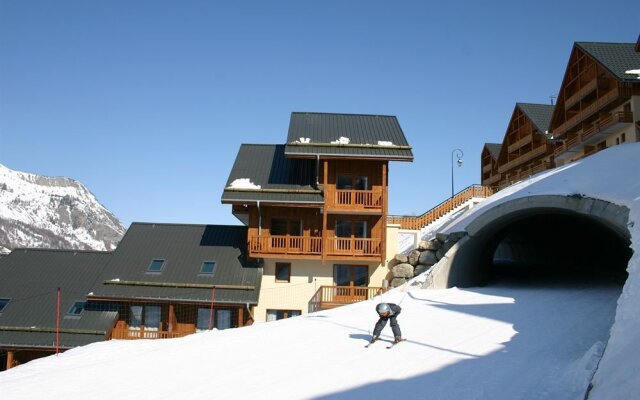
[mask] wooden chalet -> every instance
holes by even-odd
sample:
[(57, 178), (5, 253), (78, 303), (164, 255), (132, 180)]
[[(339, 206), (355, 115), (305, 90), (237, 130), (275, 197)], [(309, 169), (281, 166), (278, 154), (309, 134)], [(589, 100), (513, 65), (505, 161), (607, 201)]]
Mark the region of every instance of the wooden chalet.
[(558, 96), (558, 99), (548, 131), (560, 142), (554, 151), (556, 163), (560, 165), (576, 160), (613, 145), (638, 141), (638, 123), (640, 119), (640, 81), (636, 75), (625, 72), (640, 68), (640, 53), (636, 52), (637, 43), (610, 43), (576, 42), (573, 47)]
[(118, 318), (110, 335), (111, 339), (137, 339), (174, 338), (213, 328), (223, 329), (243, 326), (252, 323), (251, 310), (257, 304), (260, 286), (261, 270), (257, 264), (247, 259), (246, 248), (247, 228), (240, 226), (133, 223), (101, 272), (87, 297), (91, 304), (99, 305), (102, 309), (118, 311)]
[[(413, 154), (395, 116), (312, 113), (293, 113), (291, 117), (286, 145), (241, 145), (222, 197), (223, 204), (232, 204), (232, 213), (248, 226), (247, 240), (250, 258), (264, 261), (264, 273), (258, 318), (272, 319), (364, 298), (370, 295), (372, 279), (377, 280), (373, 293), (380, 289), (383, 282), (380, 266), (386, 259), (386, 224), (388, 205), (388, 161), (413, 161)], [(276, 291), (305, 281), (314, 290), (294, 295), (290, 305), (277, 304)]]
[(110, 252), (34, 249), (15, 249), (0, 261), (0, 371), (26, 362), (72, 348), (107, 339), (118, 318), (117, 312), (91, 309), (87, 304), (86, 295), (111, 256)]
[(501, 179), (501, 175), (498, 169), (498, 160), (501, 148), (502, 145), (497, 143), (485, 143), (481, 155), (481, 161), (482, 165), (481, 174), (481, 185), (489, 187), (496, 186)]
[(502, 144), (498, 145), (486, 143), (482, 153), (482, 185), (489, 186), (499, 189), (526, 178), (538, 172), (554, 167), (553, 157), (554, 141), (546, 134), (554, 107), (550, 105), (521, 103), (517, 103), (507, 128)]

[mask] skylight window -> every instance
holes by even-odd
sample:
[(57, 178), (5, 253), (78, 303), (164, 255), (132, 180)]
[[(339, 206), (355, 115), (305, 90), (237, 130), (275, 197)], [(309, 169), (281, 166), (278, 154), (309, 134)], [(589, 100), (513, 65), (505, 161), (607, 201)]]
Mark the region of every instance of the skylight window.
[(0, 298), (0, 314), (3, 311), (8, 304), (10, 300), (11, 299), (5, 298)]
[(68, 311), (68, 314), (73, 315), (80, 315), (83, 311), (86, 305), (86, 302), (82, 301), (76, 301), (73, 305)]
[(165, 259), (153, 259), (148, 268), (149, 273), (150, 272), (161, 272), (163, 268), (165, 263)]
[(216, 262), (214, 261), (204, 261), (201, 266), (200, 274), (204, 274), (213, 275), (215, 272)]

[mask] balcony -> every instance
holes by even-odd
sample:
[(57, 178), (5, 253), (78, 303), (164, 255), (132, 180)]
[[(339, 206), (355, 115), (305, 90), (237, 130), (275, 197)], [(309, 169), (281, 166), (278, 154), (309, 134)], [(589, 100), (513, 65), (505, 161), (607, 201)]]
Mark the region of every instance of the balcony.
[(488, 178), (483, 180), (482, 183), (483, 186), (490, 186), (500, 180), (503, 174), (497, 173), (493, 175), (492, 175)]
[(264, 235), (250, 237), (249, 244), (250, 257), (264, 257), (270, 255), (291, 255), (322, 256), (322, 237), (288, 236), (278, 236)]
[(628, 95), (628, 91), (616, 88), (603, 95), (591, 104), (568, 119), (563, 123), (554, 129), (554, 133), (557, 138), (573, 128), (581, 122), (585, 120), (597, 112), (601, 111), (611, 103), (620, 98)]
[(310, 312), (333, 308), (353, 303), (370, 299), (384, 292), (384, 288), (380, 287), (341, 286), (321, 286), (313, 297), (310, 302)]
[(274, 236), (267, 235), (263, 236), (254, 236), (249, 238), (249, 245), (250, 257), (259, 258), (270, 258), (278, 257), (303, 258), (320, 259), (323, 254), (323, 247), (327, 257), (364, 258), (378, 258), (381, 256), (382, 240), (378, 238), (326, 238), (323, 246), (323, 237), (282, 236)]
[(526, 135), (508, 146), (508, 152), (511, 153), (518, 150), (522, 147), (528, 144), (533, 142), (533, 136), (532, 134), (528, 134)]
[(558, 159), (567, 158), (565, 153), (572, 152), (576, 152), (583, 149), (586, 146), (592, 145), (597, 142), (603, 140), (606, 135), (617, 131), (629, 124), (633, 123), (633, 114), (630, 112), (614, 112), (596, 121), (587, 128), (580, 132), (572, 136), (561, 145), (554, 150), (554, 154)]
[(515, 167), (527, 162), (537, 157), (545, 155), (547, 152), (547, 145), (543, 144), (531, 150), (504, 164), (499, 166), (499, 172), (504, 173), (511, 170)]
[(140, 329), (118, 328), (113, 329), (111, 336), (111, 339), (127, 340), (146, 339), (168, 339), (182, 337), (195, 332), (169, 331), (164, 331), (149, 329), (142, 327)]
[(382, 189), (371, 190), (333, 189), (328, 187), (325, 196), (326, 206), (329, 211), (339, 211), (377, 213), (381, 213), (383, 202)]
[(585, 97), (594, 91), (595, 91), (598, 85), (598, 79), (593, 79), (583, 87), (574, 94), (567, 98), (564, 105), (566, 110), (570, 108), (576, 104)]

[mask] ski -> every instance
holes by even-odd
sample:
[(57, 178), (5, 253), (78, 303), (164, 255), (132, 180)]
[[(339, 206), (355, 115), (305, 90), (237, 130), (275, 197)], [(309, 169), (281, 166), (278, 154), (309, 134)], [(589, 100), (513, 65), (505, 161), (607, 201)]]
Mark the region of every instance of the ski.
[(394, 347), (396, 345), (400, 343), (401, 343), (407, 339), (402, 339), (402, 340), (398, 342), (394, 342), (390, 344), (390, 345), (386, 347), (386, 349), (390, 349)]

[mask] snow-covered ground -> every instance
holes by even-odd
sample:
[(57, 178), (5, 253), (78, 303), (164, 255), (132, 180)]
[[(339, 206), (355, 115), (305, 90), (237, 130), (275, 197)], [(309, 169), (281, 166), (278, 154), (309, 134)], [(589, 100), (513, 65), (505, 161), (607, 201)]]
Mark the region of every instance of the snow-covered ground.
[[(470, 212), (478, 216), (481, 209), (516, 196), (547, 193), (578, 193), (629, 206), (633, 253), (628, 269), (629, 276), (623, 288), (615, 283), (580, 281), (503, 281), (484, 288), (425, 290), (410, 285), (385, 294), (382, 300), (400, 303), (403, 309), (398, 319), (407, 341), (388, 351), (384, 341), (364, 349), (376, 319), (374, 308), (380, 298), (328, 311), (239, 329), (202, 333), (179, 339), (156, 341), (113, 341), (94, 344), (35, 361), (0, 374), (0, 399), (106, 399), (117, 398), (264, 399), (389, 399), (583, 399), (593, 377), (594, 386), (588, 399), (634, 399), (640, 392), (640, 345), (640, 292), (640, 144), (629, 144), (605, 150), (573, 165), (539, 175), (482, 203)], [(456, 230), (472, 219), (470, 215), (456, 219)], [(388, 326), (384, 332), (388, 340), (391, 333)]]

